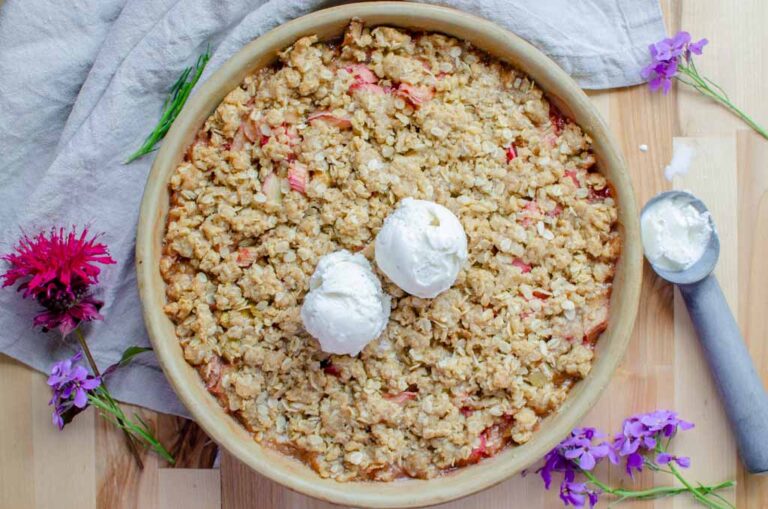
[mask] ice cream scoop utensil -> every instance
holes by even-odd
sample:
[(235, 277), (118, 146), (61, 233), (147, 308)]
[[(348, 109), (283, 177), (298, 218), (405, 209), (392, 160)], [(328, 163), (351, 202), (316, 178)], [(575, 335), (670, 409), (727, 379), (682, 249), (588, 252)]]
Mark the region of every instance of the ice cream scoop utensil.
[[(720, 244), (716, 229), (712, 223), (712, 235), (702, 257), (690, 267), (681, 271), (670, 271), (650, 263), (657, 274), (666, 280), (677, 285), (684, 300), (713, 375), (734, 434), (743, 463), (750, 473), (768, 473), (768, 395), (762, 381), (756, 371), (737, 324), (719, 285), (712, 272), (719, 257)], [(708, 212), (706, 206), (692, 194), (679, 191), (668, 191), (660, 194), (650, 200), (643, 209), (640, 216), (659, 200), (687, 197), (695, 208), (703, 213)]]

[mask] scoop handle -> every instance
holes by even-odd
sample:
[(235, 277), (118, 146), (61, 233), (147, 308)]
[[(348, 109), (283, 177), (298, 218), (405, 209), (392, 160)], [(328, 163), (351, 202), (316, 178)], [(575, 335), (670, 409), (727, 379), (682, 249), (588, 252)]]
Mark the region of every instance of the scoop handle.
[(714, 275), (710, 275), (697, 283), (679, 286), (682, 295), (711, 369), (733, 432), (736, 438), (741, 458), (749, 473), (768, 473), (768, 395), (761, 379), (757, 373), (733, 315)]

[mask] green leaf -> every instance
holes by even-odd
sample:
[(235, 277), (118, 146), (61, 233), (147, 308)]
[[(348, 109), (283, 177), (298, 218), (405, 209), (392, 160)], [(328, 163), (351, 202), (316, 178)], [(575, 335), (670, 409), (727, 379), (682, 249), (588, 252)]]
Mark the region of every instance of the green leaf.
[(126, 349), (123, 353), (121, 359), (117, 362), (111, 365), (105, 370), (103, 371), (102, 376), (103, 379), (108, 377), (117, 369), (126, 365), (132, 361), (134, 357), (144, 352), (153, 350), (151, 347), (147, 347), (131, 346)]
[(123, 353), (121, 358), (118, 362), (118, 366), (124, 366), (130, 362), (134, 357), (144, 352), (152, 351), (152, 347), (129, 346)]

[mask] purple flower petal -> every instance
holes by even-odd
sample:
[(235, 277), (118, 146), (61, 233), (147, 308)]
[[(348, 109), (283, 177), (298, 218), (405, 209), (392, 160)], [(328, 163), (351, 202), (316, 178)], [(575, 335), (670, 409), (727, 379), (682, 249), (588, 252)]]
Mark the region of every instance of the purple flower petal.
[(83, 366), (79, 365), (74, 368), (74, 369), (71, 374), (71, 378), (72, 380), (81, 381), (85, 379), (88, 375), (88, 372)]
[(588, 494), (590, 504), (590, 508), (592, 508), (597, 504), (598, 500), (598, 493), (594, 491), (590, 491)]
[(586, 490), (586, 486), (582, 483), (564, 482), (561, 484), (560, 497), (566, 506), (571, 505), (575, 507), (583, 507), (586, 501), (586, 497), (584, 493)]
[(73, 392), (76, 388), (76, 385), (72, 383), (66, 381), (66, 385), (63, 385), (60, 390), (60, 395), (62, 400), (66, 400), (70, 398)]
[(561, 472), (566, 480), (570, 479), (571, 481), (575, 476), (574, 471), (576, 467), (573, 462), (563, 457), (560, 452), (560, 445), (547, 454), (545, 457), (545, 462), (543, 466), (537, 470), (545, 484), (545, 488), (549, 489), (552, 478), (552, 472)]
[(611, 447), (607, 456), (610, 462), (615, 465), (619, 464), (619, 455), (616, 449), (612, 447)]
[(663, 95), (667, 95), (671, 89), (672, 85), (672, 81), (669, 79), (663, 79), (662, 84), (662, 91)]
[(87, 391), (91, 391), (95, 389), (101, 385), (101, 379), (97, 377), (93, 377), (95, 378), (90, 378), (86, 380), (85, 380), (81, 383), (81, 387)]
[(661, 453), (657, 455), (656, 459), (656, 463), (663, 465), (667, 464), (671, 461), (672, 461), (673, 457), (671, 454), (665, 453)]
[(84, 408), (87, 404), (88, 400), (87, 399), (87, 395), (86, 391), (81, 388), (78, 388), (75, 394), (74, 401), (74, 405), (78, 408)]
[(87, 407), (88, 403), (88, 393), (98, 387), (101, 383), (100, 378), (91, 376), (86, 368), (78, 364), (82, 358), (83, 353), (79, 352), (70, 358), (55, 364), (51, 368), (51, 373), (48, 379), (48, 383), (52, 391), (52, 397), (48, 404), (54, 407), (52, 422), (61, 429), (65, 425), (63, 414), (73, 407), (80, 409)]
[(625, 456), (634, 453), (638, 450), (640, 444), (640, 440), (632, 440), (626, 439), (623, 444), (621, 448), (620, 455)]
[(649, 65), (643, 68), (640, 72), (641, 77), (646, 80), (650, 78), (654, 71), (655, 65), (653, 64), (649, 64)]
[(664, 61), (669, 59), (673, 57), (673, 48), (671, 43), (669, 39), (666, 39), (656, 43), (655, 48), (656, 52), (655, 59), (657, 61)]
[(60, 414), (55, 411), (54, 411), (52, 415), (52, 422), (54, 426), (56, 426), (59, 430), (63, 429), (64, 425), (63, 419)]
[(703, 47), (708, 44), (709, 41), (705, 38), (704, 38), (694, 43), (691, 43), (688, 48), (693, 54), (700, 55), (703, 53)]
[(588, 489), (586, 483), (576, 483), (572, 481), (565, 480), (560, 487), (560, 498), (566, 506), (572, 505), (575, 507), (584, 507), (588, 499), (591, 507), (592, 507), (597, 503), (599, 493), (600, 492)]
[(674, 77), (677, 73), (678, 69), (678, 60), (673, 60), (663, 65), (660, 74), (666, 78), (670, 78)]
[(595, 457), (591, 453), (586, 453), (581, 455), (579, 463), (580, 468), (587, 471), (591, 471), (595, 467), (596, 463)]
[(691, 462), (689, 457), (677, 457), (675, 461), (679, 466), (683, 468), (687, 468), (690, 467)]
[(612, 450), (611, 446), (607, 443), (603, 442), (603, 443), (596, 445), (591, 448), (591, 452), (595, 457), (600, 458), (608, 456)]
[(633, 479), (633, 470), (636, 470), (637, 472), (641, 472), (643, 468), (643, 460), (642, 456), (638, 453), (633, 453), (627, 457), (626, 462), (626, 471), (629, 476)]
[(581, 448), (578, 448), (574, 449), (569, 449), (565, 451), (564, 450), (563, 456), (568, 459), (575, 459), (580, 457), (584, 452), (585, 451)]
[(542, 468), (540, 471), (540, 475), (544, 483), (545, 487), (545, 489), (549, 489), (551, 485), (552, 478), (551, 474), (552, 470), (550, 469)]
[(638, 421), (634, 421), (629, 423), (625, 428), (625, 434), (629, 434), (631, 436), (638, 437), (642, 436), (645, 430), (645, 427), (642, 422)]
[(689, 43), (691, 39), (691, 37), (689, 33), (685, 31), (680, 31), (672, 38), (670, 42), (673, 50), (681, 51), (685, 45)]

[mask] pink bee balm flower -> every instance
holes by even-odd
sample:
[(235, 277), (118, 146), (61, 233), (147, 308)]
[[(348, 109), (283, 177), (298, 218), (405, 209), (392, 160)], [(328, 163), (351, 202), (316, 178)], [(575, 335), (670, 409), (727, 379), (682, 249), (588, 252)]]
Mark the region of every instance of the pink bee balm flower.
[(79, 298), (71, 299), (65, 294), (60, 293), (49, 301), (38, 301), (47, 308), (35, 316), (33, 322), (35, 326), (39, 326), (46, 332), (57, 328), (65, 336), (72, 332), (81, 322), (103, 320), (103, 316), (99, 312), (104, 302), (95, 299), (91, 296), (86, 294)]
[(89, 287), (97, 283), (100, 272), (99, 264), (116, 264), (109, 254), (107, 246), (97, 242), (98, 235), (88, 238), (87, 227), (78, 235), (74, 227), (70, 232), (53, 228), (49, 234), (41, 233), (34, 237), (24, 235), (13, 252), (2, 257), (11, 267), (1, 276), (4, 287), (19, 283), (18, 289), (23, 292), (23, 298), (32, 297), (45, 309), (34, 318), (34, 324), (46, 330), (57, 328), (65, 335), (72, 331), (80, 322), (102, 319), (98, 311), (102, 303), (89, 295)]

